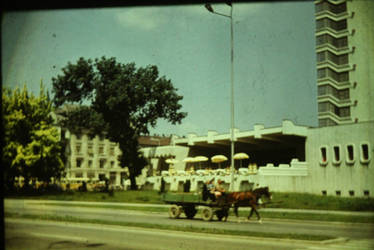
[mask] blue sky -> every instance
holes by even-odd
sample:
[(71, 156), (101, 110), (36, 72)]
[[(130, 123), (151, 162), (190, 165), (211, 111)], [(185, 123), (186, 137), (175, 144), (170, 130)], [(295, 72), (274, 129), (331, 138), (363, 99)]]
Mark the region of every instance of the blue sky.
[[(229, 19), (209, 13), (202, 5), (161, 6), (109, 8), (15, 12), (4, 13), (2, 23), (2, 85), (14, 87), (26, 84), (31, 91), (38, 93), (41, 80), (51, 91), (51, 78), (61, 73), (61, 68), (65, 66), (69, 61), (73, 63), (80, 57), (88, 58), (115, 57), (121, 63), (135, 62), (137, 66), (155, 65), (159, 68), (160, 74), (170, 79), (183, 97), (183, 110), (189, 114), (180, 125), (170, 125), (161, 120), (155, 129), (151, 129), (151, 133), (185, 135), (192, 132), (205, 136), (208, 130), (214, 130), (220, 133), (229, 133), (230, 123), (230, 32)], [(234, 4), (234, 43), (235, 127), (242, 131), (253, 129), (254, 124), (263, 124), (267, 127), (280, 126), (283, 119), (288, 119), (299, 125), (317, 126), (317, 89), (316, 82), (314, 22), (314, 5), (312, 1), (292, 2), (250, 3)], [(230, 6), (217, 4), (213, 6), (217, 12), (229, 13)]]

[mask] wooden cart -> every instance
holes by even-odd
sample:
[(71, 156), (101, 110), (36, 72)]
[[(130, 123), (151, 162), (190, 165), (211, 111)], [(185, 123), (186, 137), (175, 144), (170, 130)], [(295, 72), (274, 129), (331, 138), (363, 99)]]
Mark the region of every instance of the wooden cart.
[(187, 218), (190, 219), (194, 218), (198, 211), (197, 208), (201, 206), (202, 219), (206, 221), (211, 221), (215, 215), (219, 221), (228, 215), (229, 206), (222, 201), (218, 200), (217, 201), (207, 200), (203, 200), (202, 194), (198, 193), (183, 193), (171, 192), (167, 192), (162, 194), (162, 198), (164, 202), (171, 205), (169, 209), (169, 214), (170, 218), (179, 218), (183, 212)]

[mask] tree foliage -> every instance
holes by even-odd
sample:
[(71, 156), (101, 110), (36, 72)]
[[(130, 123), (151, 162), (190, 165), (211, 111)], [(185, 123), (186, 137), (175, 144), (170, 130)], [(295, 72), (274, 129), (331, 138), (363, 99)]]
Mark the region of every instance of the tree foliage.
[(174, 124), (179, 123), (187, 114), (179, 111), (182, 107), (180, 103), (183, 97), (177, 94), (177, 89), (173, 87), (172, 82), (163, 76), (160, 77), (156, 66), (149, 66), (136, 68), (135, 63), (124, 64), (116, 62), (115, 58), (102, 58), (93, 60), (81, 58), (74, 64), (69, 62), (62, 70), (63, 74), (51, 79), (53, 83), (54, 104), (58, 107), (64, 104), (86, 104), (75, 109), (65, 112), (64, 126), (73, 132), (82, 129), (88, 129), (93, 135), (104, 131), (109, 140), (119, 143), (122, 153), (120, 161), (122, 167), (127, 166), (129, 169), (132, 188), (136, 187), (135, 178), (147, 163), (139, 153), (138, 137), (142, 134), (149, 134), (149, 128), (155, 126), (160, 117)]
[(59, 178), (63, 174), (64, 166), (61, 155), (62, 148), (59, 141), (59, 133), (57, 128), (53, 127), (53, 120), (51, 115), (52, 107), (52, 102), (50, 101), (48, 93), (46, 94), (43, 86), (41, 83), (40, 95), (37, 97), (32, 94), (28, 93), (26, 86), (21, 90), (18, 88), (13, 91), (7, 88), (3, 89), (2, 100), (3, 124), (4, 131), (3, 136), (4, 144), (2, 158), (2, 166), (4, 174), (4, 183), (6, 183), (8, 188), (12, 186), (15, 177), (22, 176), (26, 179), (25, 183), (32, 178), (36, 178), (39, 180), (49, 182), (51, 177)]

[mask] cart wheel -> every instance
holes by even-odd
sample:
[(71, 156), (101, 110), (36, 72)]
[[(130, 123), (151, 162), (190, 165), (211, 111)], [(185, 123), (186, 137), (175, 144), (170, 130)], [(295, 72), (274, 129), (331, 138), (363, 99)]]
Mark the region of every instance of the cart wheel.
[(191, 219), (196, 215), (197, 211), (195, 207), (196, 206), (191, 205), (193, 206), (184, 206), (183, 209), (185, 214), (188, 219)]
[(212, 220), (213, 216), (213, 209), (210, 207), (207, 207), (203, 208), (202, 212), (202, 216), (203, 220), (208, 221)]
[(171, 205), (169, 209), (169, 217), (172, 218), (178, 218), (180, 216), (181, 212), (181, 207), (176, 205)]

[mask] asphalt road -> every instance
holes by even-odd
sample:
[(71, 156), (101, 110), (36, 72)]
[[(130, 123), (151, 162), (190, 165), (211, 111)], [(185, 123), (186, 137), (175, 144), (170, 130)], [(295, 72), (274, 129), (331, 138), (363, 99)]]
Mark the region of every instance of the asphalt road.
[[(50, 249), (56, 247), (75, 249), (81, 248), (110, 249), (229, 249), (317, 249), (322, 247), (316, 243), (312, 243), (274, 239), (260, 239), (243, 237), (203, 235), (192, 233), (156, 230), (140, 229), (116, 226), (92, 225), (68, 223), (46, 222), (30, 222), (25, 220), (5, 219), (5, 230), (7, 249), (30, 249), (30, 242), (36, 242), (42, 245), (36, 245), (34, 249)], [(199, 214), (192, 220), (184, 219), (169, 219), (166, 213), (155, 213), (132, 211), (104, 208), (90, 208), (59, 206), (51, 206), (19, 200), (5, 200), (4, 207), (6, 212), (16, 212), (22, 214), (46, 214), (64, 216), (70, 216), (89, 219), (98, 219), (108, 221), (117, 221), (175, 225), (193, 227), (219, 228), (231, 230), (240, 230), (262, 232), (327, 235), (339, 238), (343, 237), (350, 239), (350, 244), (361, 242), (365, 247), (355, 249), (374, 249), (374, 242), (370, 240), (374, 234), (374, 224), (354, 223), (320, 222), (280, 220), (265, 219), (262, 225), (254, 221), (238, 223), (235, 218), (230, 217), (228, 222), (221, 222), (217, 221), (207, 222), (202, 220)], [(29, 247), (24, 248), (22, 244)]]
[(283, 241), (268, 239), (268, 240), (252, 238), (202, 234), (182, 232), (154, 230), (114, 226), (90, 224), (81, 224), (57, 222), (35, 221), (16, 219), (6, 219), (6, 249), (103, 249), (202, 249), (206, 250), (210, 249), (214, 250), (223, 249), (301, 249), (307, 247), (312, 247), (319, 244), (310, 244), (301, 242)]

